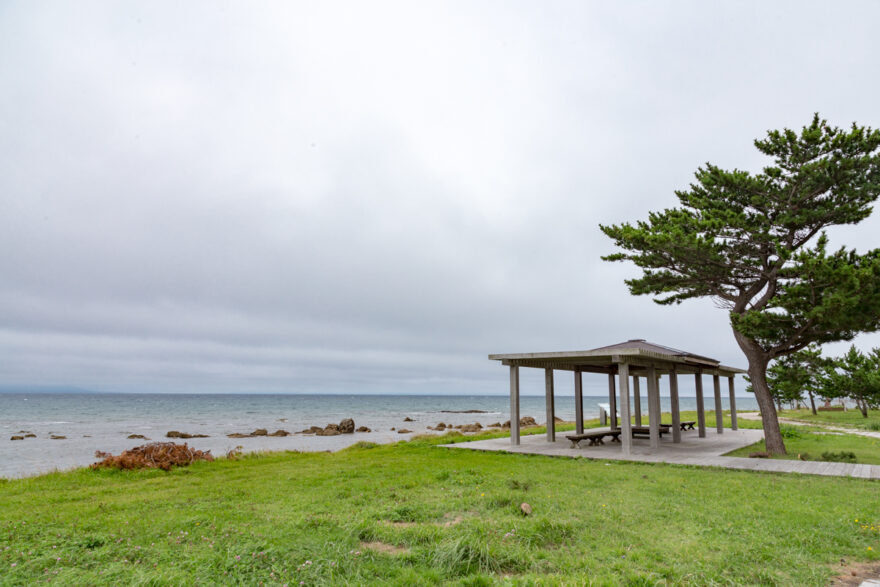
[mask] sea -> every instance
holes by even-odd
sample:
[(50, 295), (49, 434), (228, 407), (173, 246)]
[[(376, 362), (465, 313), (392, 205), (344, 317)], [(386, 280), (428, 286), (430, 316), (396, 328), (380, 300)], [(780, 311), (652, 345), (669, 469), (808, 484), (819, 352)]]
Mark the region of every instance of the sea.
[[(479, 423), (484, 426), (509, 420), (509, 396), (425, 395), (165, 394), (97, 393), (0, 393), (0, 478), (16, 478), (86, 466), (96, 461), (95, 451), (114, 453), (151, 441), (166, 441), (169, 430), (208, 436), (185, 440), (190, 446), (219, 456), (236, 449), (246, 452), (263, 451), (337, 451), (359, 441), (387, 443), (409, 439), (416, 434), (433, 433), (428, 426)], [(352, 417), (356, 427), (366, 426), (372, 431), (330, 437), (294, 434), (312, 426), (324, 426)], [(542, 423), (546, 422), (544, 396), (521, 396), (520, 413)], [(557, 417), (570, 421), (574, 419), (574, 397), (555, 397)], [(607, 396), (584, 396), (584, 419), (598, 418), (599, 404), (609, 401)], [(231, 433), (250, 433), (256, 429), (284, 430), (293, 434), (285, 437), (228, 438)], [(735, 398), (738, 410), (758, 410), (753, 396)], [(681, 397), (681, 410), (696, 410), (696, 398)], [(661, 397), (662, 411), (669, 411), (669, 397)], [(715, 409), (711, 394), (706, 399), (706, 410)], [(145, 436), (147, 440), (126, 438), (134, 433)], [(642, 411), (647, 412), (647, 397), (641, 398)], [(11, 436), (34, 435), (20, 440), (11, 440)], [(727, 397), (723, 397), (723, 409), (729, 409)]]

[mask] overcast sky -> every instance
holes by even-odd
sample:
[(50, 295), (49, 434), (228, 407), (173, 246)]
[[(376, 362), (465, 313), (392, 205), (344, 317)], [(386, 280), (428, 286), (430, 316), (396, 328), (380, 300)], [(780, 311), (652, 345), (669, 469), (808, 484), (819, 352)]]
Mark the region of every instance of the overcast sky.
[[(489, 353), (588, 349), (637, 337), (715, 357), (730, 365), (746, 366), (723, 312), (704, 299), (669, 308), (630, 296), (623, 282), (636, 268), (598, 259), (614, 249), (597, 225), (632, 220), (677, 203), (673, 191), (687, 186), (703, 162), (758, 171), (764, 163), (751, 142), (769, 129), (807, 125), (815, 110), (834, 124), (880, 126), (879, 2), (479, 2), (0, 2), (0, 385), (74, 385), (101, 391), (365, 393), (507, 393), (507, 370), (486, 358)], [(860, 225), (832, 232), (832, 244), (874, 248), (880, 231), (879, 212)], [(524, 374), (524, 392), (542, 393), (540, 374)], [(857, 338), (861, 346), (880, 346), (880, 336)], [(606, 381), (587, 377), (586, 388), (600, 390)]]

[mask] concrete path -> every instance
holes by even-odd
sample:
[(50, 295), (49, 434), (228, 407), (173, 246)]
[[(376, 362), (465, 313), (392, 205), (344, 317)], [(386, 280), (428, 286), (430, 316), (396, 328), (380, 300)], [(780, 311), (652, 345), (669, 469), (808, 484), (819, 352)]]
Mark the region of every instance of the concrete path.
[(584, 458), (716, 467), (757, 471), (806, 474), (874, 479), (880, 479), (880, 466), (861, 464), (732, 457), (721, 456), (732, 451), (755, 443), (763, 438), (763, 430), (734, 430), (725, 429), (722, 435), (713, 430), (707, 431), (707, 437), (700, 439), (696, 431), (682, 432), (682, 443), (675, 444), (669, 435), (663, 435), (659, 449), (651, 451), (649, 439), (634, 438), (631, 455), (623, 456), (620, 444), (608, 442), (604, 445), (573, 448), (565, 437), (565, 432), (558, 433), (556, 442), (548, 443), (545, 435), (522, 436), (520, 446), (511, 446), (509, 437), (447, 445), (442, 445), (451, 448), (541, 455), (574, 458)]
[[(830, 431), (880, 439), (880, 432), (871, 431), (855, 428), (842, 427), (838, 426), (834, 426), (819, 422), (808, 422), (781, 417), (778, 417), (778, 421), (782, 424), (787, 424), (801, 426), (811, 426), (821, 428)], [(746, 412), (744, 413), (738, 413), (738, 417), (747, 420), (760, 421), (761, 417), (759, 412)]]

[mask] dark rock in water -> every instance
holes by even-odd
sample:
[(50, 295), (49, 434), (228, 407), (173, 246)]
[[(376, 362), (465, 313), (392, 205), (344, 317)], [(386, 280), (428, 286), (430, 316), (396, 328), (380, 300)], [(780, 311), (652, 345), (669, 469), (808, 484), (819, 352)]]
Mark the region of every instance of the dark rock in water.
[(36, 438), (36, 434), (30, 433), (26, 434), (24, 434), (24, 438)]
[(434, 428), (434, 430), (439, 431), (444, 431), (447, 427), (447, 425), (443, 422), (439, 422)]
[(166, 438), (179, 438), (183, 439), (200, 438), (207, 438), (209, 435), (199, 434), (192, 434), (183, 432), (175, 431), (170, 431), (166, 433)]
[(339, 432), (343, 434), (350, 434), (354, 433), (355, 429), (355, 424), (353, 420), (354, 419), (346, 418), (339, 423), (338, 428)]
[(412, 431), (404, 428), (402, 428), (396, 432), (398, 432), (398, 434), (405, 434), (412, 433)]
[(126, 437), (129, 439), (144, 439), (149, 440), (148, 438), (143, 435), (139, 434), (131, 434)]
[(235, 433), (227, 434), (227, 437), (232, 438), (249, 438), (253, 437), (276, 436), (286, 436), (290, 434), (290, 433), (284, 430), (278, 430), (274, 433), (270, 434), (268, 433), (267, 429), (257, 429), (250, 433)]
[(54, 435), (50, 435), (50, 439), (56, 440), (61, 439), (66, 439), (67, 437), (63, 435), (56, 435), (52, 434)]
[(482, 413), (489, 413), (484, 410), (472, 409), (470, 410), (441, 410), (441, 413), (457, 413), (461, 414)]
[(315, 433), (318, 436), (332, 436), (341, 435), (337, 425), (332, 425), (332, 428), (329, 424), (327, 427)]
[(406, 422), (411, 422), (415, 421), (413, 419), (409, 417), (405, 417), (403, 421)]
[(318, 426), (312, 426), (307, 429), (305, 429), (297, 433), (298, 434), (315, 434), (323, 430), (324, 429)]
[(503, 425), (499, 422), (495, 422), (497, 423), (488, 424), (487, 427), (490, 428), (501, 428), (502, 426)]
[(360, 432), (368, 433), (371, 432), (371, 429), (365, 426), (361, 426), (355, 431)]
[(392, 428), (389, 430), (394, 431), (397, 429), (395, 427), (390, 427)]
[(14, 441), (17, 440), (24, 440), (24, 436), (18, 435), (15, 435), (11, 436), (10, 440)]

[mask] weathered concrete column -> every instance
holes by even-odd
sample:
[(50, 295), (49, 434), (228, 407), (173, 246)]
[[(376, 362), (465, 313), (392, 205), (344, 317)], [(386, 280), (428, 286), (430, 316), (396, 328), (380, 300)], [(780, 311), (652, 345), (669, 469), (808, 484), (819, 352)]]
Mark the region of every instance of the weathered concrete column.
[(546, 429), (546, 437), (548, 442), (555, 442), (555, 417), (554, 394), (554, 379), (553, 368), (545, 368), (545, 394), (546, 416), (547, 420)]
[(629, 365), (626, 363), (618, 363), (619, 401), (619, 406), (621, 425), (621, 432), (620, 436), (622, 452), (625, 455), (631, 455), (632, 439), (632, 424), (630, 419), (629, 398)]
[(673, 443), (681, 443), (680, 416), (680, 411), (677, 373), (674, 364), (670, 370), (669, 379), (670, 377), (670, 397), (672, 424), (672, 429)]
[(574, 372), (574, 385), (575, 407), (576, 434), (583, 434), (583, 405), (582, 382), (582, 373), (578, 368)]
[(633, 408), (635, 423), (636, 426), (642, 426), (640, 395), (640, 383), (638, 375), (632, 375), (633, 383)]
[(660, 413), (659, 390), (658, 382), (655, 367), (651, 364), (647, 369), (647, 389), (649, 422), (649, 429), (650, 445), (652, 449), (658, 449), (660, 440)]
[(695, 382), (696, 392), (697, 408), (698, 434), (700, 438), (704, 438), (706, 436), (704, 403), (702, 379), (702, 370), (698, 370), (695, 374)]
[(610, 413), (609, 415), (611, 428), (617, 428), (619, 424), (617, 416), (617, 409), (616, 392), (615, 377), (615, 373), (609, 373), (608, 377), (609, 381), (609, 403)]
[(511, 444), (515, 446), (520, 444), (520, 417), (519, 388), (519, 367), (516, 365), (510, 365), (510, 424)]
[(713, 378), (714, 396), (717, 434), (723, 434), (723, 408), (721, 399), (720, 380), (720, 376), (714, 373)]
[(728, 376), (729, 384), (729, 398), (730, 406), (731, 428), (733, 430), (738, 430), (737, 420), (736, 409), (734, 376)]

